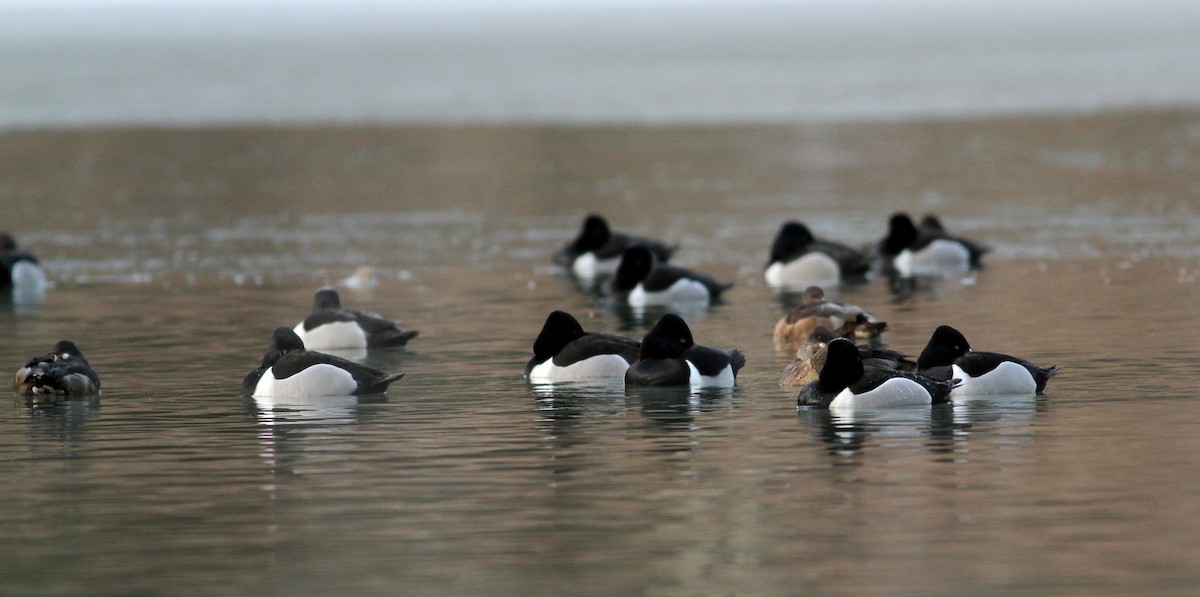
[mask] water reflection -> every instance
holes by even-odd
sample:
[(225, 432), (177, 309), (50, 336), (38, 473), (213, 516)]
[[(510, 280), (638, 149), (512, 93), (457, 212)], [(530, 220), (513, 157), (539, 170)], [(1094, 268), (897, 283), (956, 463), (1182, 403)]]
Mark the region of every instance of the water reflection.
[(1043, 411), (1045, 401), (1031, 395), (997, 395), (960, 400), (943, 405), (871, 410), (798, 410), (798, 416), (825, 445), (830, 455), (839, 457), (837, 464), (854, 464), (860, 462), (854, 458), (876, 447), (883, 447), (916, 439), (932, 453), (958, 455), (969, 451), (975, 434), (988, 434), (988, 444), (995, 443), (994, 435), (1007, 437), (1009, 441), (1025, 442), (1031, 438), (1034, 418)]
[(334, 469), (354, 452), (352, 447), (346, 444), (348, 438), (353, 436), (360, 422), (360, 405), (386, 403), (387, 395), (368, 396), (339, 396), (278, 398), (270, 397), (243, 398), (244, 403), (253, 414), (260, 428), (258, 435), (259, 457), (273, 475), (298, 473), (304, 466), (304, 472), (325, 471)]
[(74, 399), (62, 400), (52, 404), (27, 405), (25, 398), (16, 398), (17, 416), (27, 420), (27, 435), (33, 452), (42, 452), (46, 449), (50, 450), (53, 456), (62, 457), (74, 456), (86, 447), (86, 424), (99, 411), (100, 399), (97, 395)]

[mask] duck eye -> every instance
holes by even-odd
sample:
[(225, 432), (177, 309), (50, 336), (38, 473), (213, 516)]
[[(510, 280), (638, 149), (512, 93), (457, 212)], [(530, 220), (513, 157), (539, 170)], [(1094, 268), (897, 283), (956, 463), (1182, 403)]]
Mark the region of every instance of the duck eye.
[(679, 341), (682, 344), (686, 344), (686, 338), (680, 338)]

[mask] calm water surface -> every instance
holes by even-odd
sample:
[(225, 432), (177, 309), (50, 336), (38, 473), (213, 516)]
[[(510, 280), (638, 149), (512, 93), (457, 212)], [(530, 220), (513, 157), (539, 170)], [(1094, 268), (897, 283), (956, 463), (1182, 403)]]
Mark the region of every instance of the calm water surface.
[[(43, 258), (55, 284), (41, 304), (0, 311), (0, 361), (13, 369), (60, 338), (76, 339), (104, 380), (103, 398), (36, 410), (14, 402), (0, 412), (0, 539), (5, 592), (117, 594), (237, 593), (674, 594), (1189, 594), (1200, 582), (1200, 517), (1195, 317), (1200, 273), (1200, 115), (1193, 112), (1144, 112), (1073, 118), (789, 127), (624, 128), (550, 127), (134, 130), (3, 133), (0, 192), (8, 229)], [(1043, 397), (981, 399), (944, 407), (853, 413), (795, 412), (794, 396), (776, 383), (791, 354), (774, 349), (770, 328), (784, 308), (759, 277), (770, 238), (784, 218), (803, 218), (821, 235), (857, 244), (882, 236), (888, 212), (941, 213), (949, 227), (995, 246), (983, 272), (899, 292), (880, 279), (835, 293), (889, 320), (888, 345), (915, 355), (941, 322), (961, 328), (974, 345), (1064, 367)], [(618, 227), (679, 242), (678, 262), (738, 282), (725, 303), (687, 317), (700, 343), (744, 349), (750, 360), (735, 389), (722, 391), (627, 391), (619, 387), (530, 387), (520, 376), (547, 311), (570, 310), (590, 329), (641, 336), (654, 321), (609, 309), (549, 266), (549, 255), (595, 209)], [(372, 353), (366, 363), (409, 373), (384, 399), (334, 398), (271, 405), (238, 398), (239, 381), (260, 359), (272, 328), (301, 320), (318, 285), (336, 282), (364, 264), (376, 268), (378, 288), (343, 291), (343, 303), (393, 316), (422, 331), (406, 351)]]

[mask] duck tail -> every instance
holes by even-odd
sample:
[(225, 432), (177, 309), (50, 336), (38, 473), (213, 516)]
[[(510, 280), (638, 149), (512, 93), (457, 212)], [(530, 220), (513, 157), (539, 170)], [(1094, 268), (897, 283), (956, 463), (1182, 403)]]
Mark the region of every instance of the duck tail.
[(746, 364), (746, 358), (743, 352), (737, 349), (732, 349), (729, 351), (730, 359), (730, 365), (735, 377), (740, 369)]

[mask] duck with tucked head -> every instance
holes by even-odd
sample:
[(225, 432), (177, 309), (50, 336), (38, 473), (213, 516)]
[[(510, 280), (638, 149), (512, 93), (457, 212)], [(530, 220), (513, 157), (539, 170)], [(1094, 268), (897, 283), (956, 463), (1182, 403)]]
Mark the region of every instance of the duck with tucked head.
[(776, 343), (787, 343), (804, 341), (818, 325), (826, 327), (848, 337), (867, 339), (877, 339), (887, 328), (886, 322), (879, 321), (876, 316), (860, 307), (827, 299), (823, 288), (811, 286), (804, 291), (802, 304), (791, 307), (785, 315), (775, 323), (773, 335)]
[[(849, 338), (823, 326), (817, 326), (797, 350), (795, 357), (785, 368), (781, 376), (780, 385), (785, 386), (795, 386), (807, 384), (817, 379), (826, 360), (828, 343), (836, 338), (841, 337)], [(865, 344), (855, 344), (864, 365), (875, 365), (905, 371), (916, 371), (917, 363), (910, 357), (899, 352), (884, 348)]]
[(619, 336), (584, 331), (574, 316), (562, 311), (554, 311), (547, 317), (542, 330), (533, 345), (534, 355), (526, 364), (525, 376), (528, 381), (535, 383), (546, 383), (605, 379), (622, 379), (630, 364), (637, 360), (640, 343), (635, 340)]
[(306, 350), (304, 343), (291, 328), (281, 327), (274, 330), (269, 347), (262, 360), (261, 366), (248, 374), (242, 384), (242, 395), (253, 397), (302, 397), (377, 394), (385, 392), (391, 383), (403, 377), (404, 373), (388, 373), (331, 355)]
[(725, 351), (695, 344), (691, 331), (684, 320), (677, 315), (669, 313), (661, 318), (642, 340), (638, 360), (631, 365), (625, 375), (625, 384), (636, 386), (733, 387), (737, 374), (747, 361), (743, 353), (736, 349)]
[(926, 216), (921, 227), (917, 226), (907, 213), (897, 212), (890, 217), (888, 235), (875, 246), (880, 262), (880, 266), (884, 271), (906, 277), (962, 273), (981, 266), (981, 258), (990, 249), (965, 238), (949, 234), (935, 216)]
[(956, 396), (996, 394), (1013, 394), (1030, 395), (1043, 393), (1049, 379), (1061, 370), (1056, 366), (1042, 368), (1023, 359), (1000, 353), (973, 351), (962, 333), (950, 326), (942, 325), (935, 330), (928, 343), (918, 358), (918, 369), (926, 375), (940, 379), (960, 378), (963, 382), (953, 390)]
[(17, 395), (23, 397), (56, 396), (73, 397), (98, 395), (100, 391), (100, 380), (78, 347), (70, 340), (61, 340), (54, 345), (48, 354), (30, 359), (16, 374), (14, 381), (14, 389)]
[(591, 279), (612, 274), (616, 269), (624, 252), (634, 246), (644, 247), (653, 253), (659, 261), (667, 262), (676, 248), (654, 240), (613, 231), (602, 216), (590, 213), (584, 220), (579, 234), (574, 241), (560, 248), (554, 255), (554, 263), (569, 268), (578, 278)]
[(317, 290), (314, 296), (312, 312), (306, 319), (295, 326), (294, 331), (309, 349), (320, 350), (389, 348), (402, 347), (419, 334), (417, 330), (406, 329), (398, 323), (388, 320), (377, 314), (341, 308), (339, 294), (334, 287), (324, 287)]
[(813, 285), (824, 286), (836, 286), (846, 277), (862, 277), (868, 272), (870, 265), (869, 257), (862, 252), (845, 245), (815, 238), (807, 226), (797, 221), (790, 221), (783, 224), (774, 241), (768, 262), (764, 270), (764, 277), (767, 284), (776, 288), (791, 288), (798, 289)]
[(0, 233), (0, 288), (11, 288), (15, 291), (27, 293), (44, 291), (47, 284), (46, 276), (38, 260), (33, 254), (19, 248), (14, 238), (9, 233)]
[(797, 399), (797, 407), (817, 409), (870, 408), (948, 403), (955, 380), (946, 381), (934, 379), (914, 372), (908, 372), (875, 365), (864, 365), (857, 347), (849, 339), (837, 338), (829, 342), (825, 362), (820, 371), (818, 379), (804, 386)]
[(652, 252), (643, 247), (633, 247), (624, 252), (617, 272), (602, 285), (601, 292), (613, 300), (636, 307), (655, 305), (694, 304), (706, 305), (719, 299), (723, 292), (733, 287), (733, 282), (718, 281), (712, 277), (683, 268), (658, 262)]

